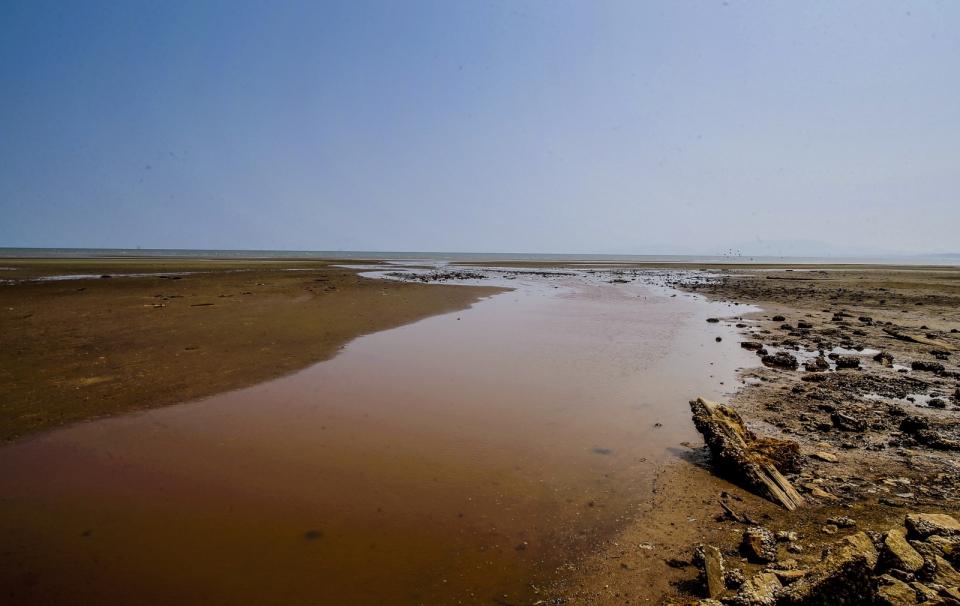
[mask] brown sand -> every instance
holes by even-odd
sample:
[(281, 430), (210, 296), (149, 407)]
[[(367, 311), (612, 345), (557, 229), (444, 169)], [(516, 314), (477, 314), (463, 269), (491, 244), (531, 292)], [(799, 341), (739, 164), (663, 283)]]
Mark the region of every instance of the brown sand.
[[(0, 441), (8, 441), (32, 432), (85, 419), (196, 400), (282, 376), (334, 356), (340, 347), (358, 336), (406, 324), (436, 314), (462, 309), (503, 289), (385, 282), (361, 278), (356, 271), (321, 262), (56, 260), (44, 261), (3, 260), (0, 279), (18, 281), (0, 285)], [(47, 281), (28, 281), (38, 276), (104, 274), (114, 277)], [(123, 277), (138, 272), (169, 276)]]

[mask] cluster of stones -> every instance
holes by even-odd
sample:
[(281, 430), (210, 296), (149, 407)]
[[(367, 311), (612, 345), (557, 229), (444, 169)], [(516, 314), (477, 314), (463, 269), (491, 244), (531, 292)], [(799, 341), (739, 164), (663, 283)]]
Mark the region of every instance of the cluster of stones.
[[(817, 563), (805, 567), (793, 559), (778, 561), (779, 541), (791, 541), (792, 532), (774, 533), (762, 527), (750, 527), (743, 534), (739, 552), (752, 561), (767, 565), (751, 578), (746, 578), (740, 568), (726, 568), (722, 552), (714, 546), (699, 546), (693, 561), (698, 566), (706, 597), (699, 602), (699, 606), (808, 606), (828, 604), (851, 606), (867, 605), (906, 606), (921, 604), (932, 606), (960, 606), (960, 574), (954, 568), (960, 561), (960, 524), (951, 515), (912, 513), (906, 516), (904, 524), (883, 533), (859, 532), (845, 537), (832, 546)], [(837, 518), (832, 525), (850, 528), (853, 521), (846, 518)]]

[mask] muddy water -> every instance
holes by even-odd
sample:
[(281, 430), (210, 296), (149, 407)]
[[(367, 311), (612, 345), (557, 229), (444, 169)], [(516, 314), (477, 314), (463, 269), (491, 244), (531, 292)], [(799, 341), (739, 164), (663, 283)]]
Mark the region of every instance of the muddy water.
[(358, 339), (336, 358), (286, 378), (203, 401), (54, 431), (0, 449), (0, 594), (4, 603), (139, 604), (454, 604), (531, 603), (539, 598), (536, 590), (630, 521), (633, 509), (648, 492), (653, 467), (671, 459), (681, 441), (698, 439), (689, 419), (688, 399), (700, 395), (723, 401), (738, 366), (756, 365), (756, 357), (737, 347), (734, 328), (704, 319), (747, 310), (709, 303), (637, 283), (611, 284), (596, 274), (558, 278), (521, 277), (507, 283), (517, 290), (482, 301), (471, 309)]

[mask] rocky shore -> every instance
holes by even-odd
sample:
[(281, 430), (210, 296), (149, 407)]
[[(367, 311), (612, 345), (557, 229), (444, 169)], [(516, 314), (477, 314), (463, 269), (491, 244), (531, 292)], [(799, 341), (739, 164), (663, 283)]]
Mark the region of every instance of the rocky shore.
[[(688, 561), (697, 572), (697, 581), (685, 585), (664, 603), (763, 605), (782, 604), (956, 604), (960, 598), (955, 544), (960, 545), (960, 527), (954, 517), (960, 497), (960, 374), (956, 365), (960, 348), (957, 313), (960, 291), (957, 272), (949, 270), (800, 270), (682, 276), (674, 285), (737, 306), (744, 303), (758, 304), (764, 312), (718, 318), (721, 322), (736, 323), (743, 333), (742, 347), (756, 351), (764, 366), (742, 372), (743, 387), (729, 402), (745, 419), (751, 433), (796, 444), (802, 455), (789, 465), (777, 464), (792, 486), (803, 495), (804, 505), (775, 522), (737, 512), (737, 501), (719, 495), (720, 519), (742, 527), (739, 540), (697, 545)], [(719, 471), (734, 482), (753, 488), (726, 466)]]

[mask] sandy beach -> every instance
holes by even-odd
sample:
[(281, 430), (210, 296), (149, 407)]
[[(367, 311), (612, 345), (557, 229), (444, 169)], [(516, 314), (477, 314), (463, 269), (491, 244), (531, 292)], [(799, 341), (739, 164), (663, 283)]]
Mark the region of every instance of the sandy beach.
[[(4, 349), (5, 477), (17, 496), (6, 503), (10, 543), (3, 585), (16, 603), (55, 601), (78, 582), (106, 583), (119, 569), (88, 563), (67, 575), (63, 558), (45, 555), (44, 544), (85, 562), (91, 533), (111, 537), (103, 513), (128, 517), (127, 528), (158, 525), (157, 515), (134, 503), (152, 494), (174, 510), (207, 512), (169, 526), (168, 537), (208, 536), (212, 559), (239, 558), (230, 566), (239, 572), (250, 557), (232, 546), (236, 536), (266, 547), (285, 534), (329, 541), (344, 529), (380, 528), (383, 512), (332, 524), (330, 514), (303, 516), (302, 507), (323, 510), (299, 477), (335, 451), (309, 452), (333, 410), (348, 417), (346, 440), (330, 444), (346, 455), (338, 472), (315, 480), (364, 503), (383, 498), (379, 491), (367, 493), (341, 470), (363, 468), (406, 504), (428, 493), (431, 505), (402, 524), (421, 538), (362, 534), (342, 539), (344, 554), (322, 565), (344, 578), (376, 565), (400, 603), (484, 603), (697, 604), (704, 596), (693, 553), (698, 544), (715, 545), (746, 579), (766, 568), (740, 554), (741, 535), (750, 526), (798, 534), (779, 546), (779, 558), (804, 571), (816, 565), (823, 550), (856, 531), (883, 532), (902, 522), (906, 511), (957, 513), (958, 468), (954, 463), (957, 425), (958, 270), (947, 268), (791, 268), (609, 266), (536, 268), (523, 264), (427, 271), (398, 280), (374, 279), (369, 262), (349, 269), (316, 262), (204, 262), (11, 262), (0, 291), (9, 346)], [(805, 496), (806, 506), (790, 512), (759, 496), (719, 469), (692, 426), (687, 399), (701, 395), (738, 409), (754, 432), (797, 441), (803, 469), (787, 477)], [(162, 577), (183, 580), (183, 573), (166, 567), (159, 535), (129, 529), (97, 548), (124, 554), (133, 588), (151, 568)], [(428, 473), (393, 467), (409, 455), (436, 461), (495, 436), (484, 464), (451, 463), (456, 482), (435, 495)], [(386, 579), (401, 564), (387, 552), (415, 554), (407, 578), (445, 569), (443, 537), (468, 530), (476, 537), (457, 547), (454, 570), (476, 570), (459, 581), (435, 578), (409, 586)], [(423, 387), (449, 380), (470, 386), (477, 413), (461, 402), (457, 418), (442, 420), (453, 408)], [(268, 463), (255, 449), (217, 452), (216, 443), (242, 436), (251, 449), (257, 434), (285, 436)], [(411, 333), (390, 331), (331, 361), (354, 339), (485, 302), (468, 316), (445, 315)], [(274, 577), (295, 588), (309, 571), (298, 554), (270, 558)], [(221, 572), (198, 570), (189, 583), (198, 591), (238, 598)], [(253, 509), (236, 500), (237, 491), (261, 491), (266, 477), (294, 510), (263, 501)], [(797, 368), (766, 366), (744, 341), (799, 358)], [(70, 515), (58, 510), (32, 469), (69, 489), (54, 500), (76, 504)], [(525, 363), (574, 342), (579, 349), (551, 361), (551, 375)], [(198, 510), (195, 490), (215, 477), (233, 477), (237, 466), (263, 471), (207, 487)], [(374, 446), (396, 454), (357, 466), (348, 459)], [(904, 431), (901, 421), (925, 418), (940, 438)], [(502, 382), (516, 382), (516, 404), (508, 398), (493, 417), (484, 408), (503, 397)], [(464, 508), (472, 490), (489, 482), (498, 497)], [(549, 339), (507, 365), (503, 353), (553, 334)], [(116, 502), (87, 492), (90, 481), (124, 497)], [(414, 342), (426, 374), (403, 361)], [(365, 541), (387, 549), (376, 557), (350, 546)], [(169, 470), (191, 468), (190, 460), (205, 460), (201, 475), (179, 471), (175, 481)], [(651, 383), (634, 382), (635, 367), (655, 369)], [(454, 526), (429, 520), (457, 509)], [(839, 356), (859, 359), (857, 368), (836, 368)], [(245, 513), (238, 518), (218, 518), (235, 503)], [(184, 403), (147, 417), (128, 413)], [(100, 600), (121, 601), (132, 595), (118, 589)], [(805, 372), (823, 352), (828, 368)], [(830, 527), (837, 517), (853, 519), (855, 526)], [(493, 473), (525, 459), (508, 477)], [(262, 404), (286, 401), (276, 415)], [(439, 551), (421, 543), (434, 532)], [(510, 297), (534, 306), (520, 313)], [(709, 344), (705, 358), (684, 359)], [(265, 383), (314, 366), (282, 383)], [(502, 394), (483, 386), (493, 376)], [(117, 416), (111, 425), (83, 422)], [(464, 513), (477, 519), (458, 531)], [(263, 592), (263, 579), (243, 591)], [(369, 403), (349, 413), (346, 402)], [(421, 420), (432, 418), (438, 429), (425, 429)], [(145, 552), (122, 547), (140, 541)], [(628, 337), (623, 348), (604, 345)], [(147, 485), (165, 484), (163, 496)], [(396, 362), (384, 363), (392, 346)]]

